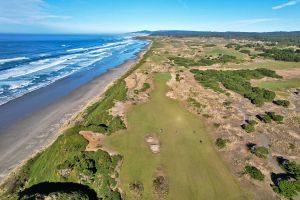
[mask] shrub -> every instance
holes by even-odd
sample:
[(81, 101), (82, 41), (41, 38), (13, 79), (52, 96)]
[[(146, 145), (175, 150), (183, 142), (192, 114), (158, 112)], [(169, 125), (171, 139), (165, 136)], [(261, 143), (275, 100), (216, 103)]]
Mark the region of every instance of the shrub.
[(236, 46), (237, 45), (239, 44), (236, 43), (228, 43), (228, 44), (224, 46), (227, 48), (232, 48)]
[(215, 128), (218, 128), (222, 125), (219, 123), (215, 123), (213, 124)]
[(273, 103), (280, 106), (287, 107), (291, 104), (290, 103), (288, 100), (274, 100)]
[(230, 101), (226, 101), (222, 103), (224, 104), (223, 105), (227, 107), (231, 105), (233, 103)]
[(169, 60), (173, 61), (175, 65), (180, 66), (188, 67), (195, 66), (209, 66), (218, 63), (222, 63), (224, 64), (228, 62), (236, 62), (238, 61), (235, 56), (227, 55), (221, 55), (216, 58), (202, 58), (198, 60), (189, 58), (179, 57), (169, 57)]
[(273, 49), (263, 49), (264, 53), (260, 54), (261, 56), (273, 58), (273, 59), (278, 60), (294, 62), (300, 62), (300, 54), (298, 54), (295, 50), (291, 48), (285, 49), (271, 48)]
[(150, 84), (146, 82), (147, 83), (144, 83), (142, 88), (138, 91), (143, 92), (144, 92), (150, 88)]
[(246, 54), (250, 55), (251, 53), (251, 51), (250, 50), (242, 49), (244, 50), (240, 50), (240, 52)]
[(298, 193), (300, 190), (300, 165), (293, 161), (293, 162), (290, 161), (281, 157), (277, 157), (277, 160), (280, 166), (286, 171), (285, 178), (283, 179), (279, 179), (277, 183), (275, 181), (275, 185), (273, 185), (273, 187), (274, 191), (284, 196), (289, 199), (293, 199), (294, 197), (298, 195)]
[(264, 147), (260, 146), (262, 147), (257, 147), (255, 153), (255, 155), (261, 158), (262, 158), (266, 159), (269, 153), (269, 152), (268, 148)]
[(264, 176), (260, 170), (253, 166), (248, 166), (250, 165), (246, 166), (245, 167), (245, 174), (246, 172), (249, 176), (250, 174), (250, 177), (257, 180), (262, 181), (264, 180)]
[(202, 104), (195, 99), (193, 98), (189, 98), (188, 101), (191, 105), (197, 108), (205, 108), (206, 106)]
[(266, 114), (274, 121), (278, 122), (282, 122), (284, 118), (283, 116), (275, 114), (275, 112), (267, 112)]
[(181, 75), (177, 73), (176, 76), (176, 81), (179, 82), (183, 79), (179, 76)]
[(247, 123), (243, 124), (241, 127), (248, 133), (254, 132), (255, 130), (255, 125), (258, 123), (254, 120), (249, 120), (251, 121), (247, 121)]
[(265, 114), (262, 114), (255, 116), (261, 121), (265, 123), (271, 123), (272, 121), (271, 117), (269, 115)]
[(162, 199), (164, 198), (168, 195), (169, 191), (169, 184), (167, 178), (163, 176), (157, 176), (159, 177), (155, 177), (155, 179), (153, 181), (153, 185), (154, 193), (159, 197), (157, 198)]
[(203, 47), (215, 47), (217, 45), (213, 44), (207, 44), (203, 45)]
[(205, 87), (212, 89), (217, 92), (224, 92), (224, 90), (220, 87), (219, 83), (223, 84), (226, 89), (233, 91), (249, 99), (252, 103), (258, 106), (262, 106), (264, 102), (268, 102), (273, 101), (276, 95), (273, 91), (271, 91), (261, 88), (256, 87), (252, 87), (249, 80), (254, 79), (260, 79), (266, 76), (271, 77), (279, 77), (274, 71), (262, 68), (261, 69), (249, 70), (229, 70), (225, 71), (217, 70), (205, 70), (205, 71), (194, 69), (190, 71), (194, 74), (194, 78)]
[(250, 133), (255, 131), (255, 127), (248, 124), (243, 124), (242, 127), (247, 133)]
[(279, 181), (279, 182), (277, 187), (274, 187), (275, 192), (279, 193), (289, 199), (293, 199), (296, 195), (297, 197), (298, 192), (300, 189), (300, 183), (296, 181), (283, 180)]
[(250, 125), (254, 126), (258, 123), (254, 120), (249, 120), (248, 123)]
[(217, 138), (216, 143), (215, 141), (216, 146), (220, 149), (222, 149), (226, 147), (227, 142), (229, 142), (229, 140), (221, 138)]
[(139, 181), (134, 181), (136, 182), (130, 183), (129, 188), (135, 195), (139, 197), (142, 196), (144, 189), (143, 183)]

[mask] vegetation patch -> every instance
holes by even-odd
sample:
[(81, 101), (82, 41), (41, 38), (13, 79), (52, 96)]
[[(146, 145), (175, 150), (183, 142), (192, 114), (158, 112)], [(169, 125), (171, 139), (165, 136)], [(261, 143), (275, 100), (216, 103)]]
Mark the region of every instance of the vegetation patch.
[(176, 76), (176, 81), (179, 82), (183, 79), (180, 75), (180, 74), (177, 73)]
[(245, 165), (245, 173), (249, 175), (252, 178), (256, 180), (262, 181), (264, 180), (264, 176), (260, 170), (253, 166), (251, 166), (247, 165), (246, 167)]
[(154, 192), (159, 199), (163, 198), (167, 196), (169, 192), (169, 184), (167, 178), (164, 176), (160, 175), (156, 177), (155, 178), (153, 181), (153, 188)]
[(246, 49), (242, 49), (244, 50), (240, 50), (240, 52), (248, 55), (251, 55), (251, 51)]
[(190, 97), (188, 100), (188, 101), (190, 104), (191, 105), (196, 108), (200, 108), (198, 109), (202, 108), (205, 108), (206, 106), (202, 104), (195, 99)]
[(279, 123), (283, 122), (284, 118), (282, 115), (279, 115), (274, 112), (267, 112), (264, 114), (260, 114), (256, 116), (259, 120), (265, 123), (271, 123), (272, 121), (272, 120), (278, 123)]
[(180, 66), (188, 67), (199, 66), (208, 66), (219, 63), (224, 64), (230, 62), (239, 62), (236, 57), (231, 55), (226, 55), (222, 54), (215, 58), (212, 58), (212, 57), (197, 59), (199, 60), (189, 58), (179, 57), (169, 57), (169, 58), (175, 65)]
[(274, 100), (273, 103), (277, 105), (282, 106), (286, 108), (290, 105), (290, 102), (287, 100)]
[[(244, 50), (242, 50), (239, 49), (246, 48), (255, 48), (255, 49), (259, 48), (263, 48), (263, 45), (258, 43), (250, 43), (246, 44), (242, 45), (244, 44), (232, 43), (228, 43), (228, 44), (224, 46), (227, 48), (234, 48), (235, 50), (239, 50), (241, 51), (240, 52), (244, 53), (246, 52), (248, 55), (248, 49), (247, 52), (246, 51), (244, 52)], [(267, 43), (266, 45), (268, 45)]]
[(266, 112), (266, 113), (273, 121), (278, 122), (278, 123), (283, 122), (284, 118), (282, 115), (279, 115), (274, 112)]
[(246, 123), (240, 126), (248, 133), (250, 133), (255, 131), (255, 127), (257, 123), (255, 120), (249, 120), (247, 121), (246, 122)]
[(281, 175), (283, 174), (276, 175), (278, 174), (273, 174), (273, 180), (274, 184), (272, 186), (273, 190), (276, 192), (289, 199), (293, 199), (299, 194), (300, 190), (300, 165), (295, 162), (292, 162), (288, 160), (278, 156), (277, 160), (279, 164), (286, 172), (286, 174)]
[(257, 118), (261, 121), (265, 123), (271, 123), (272, 121), (272, 119), (269, 115), (265, 114), (259, 114), (261, 115), (257, 115)]
[(134, 195), (135, 196), (138, 198), (142, 196), (144, 189), (143, 183), (139, 181), (134, 181), (136, 182), (130, 183), (129, 187), (131, 191)]
[(28, 162), (24, 165), (16, 177), (7, 185), (9, 196), (18, 196), (19, 191), (26, 193), (25, 191), (32, 186), (46, 182), (50, 182), (53, 184), (62, 182), (79, 183), (84, 184), (94, 190), (99, 198), (107, 199), (111, 198), (120, 199), (120, 195), (118, 191), (115, 190), (116, 182), (111, 176), (115, 173), (115, 169), (117, 165), (122, 158), (121, 156), (111, 156), (106, 152), (99, 150), (95, 152), (85, 152), (85, 148), (88, 142), (79, 134), (80, 129), (79, 125), (69, 129), (56, 140), (51, 146)]
[(268, 157), (269, 153), (269, 149), (265, 147), (261, 146), (257, 146), (257, 145), (252, 143), (248, 143), (247, 146), (249, 150), (252, 154), (254, 154), (258, 157), (265, 159)]
[(148, 90), (149, 88), (150, 90), (150, 86), (151, 87), (149, 83), (145, 82), (143, 85), (143, 86), (140, 90), (140, 92), (144, 92)]
[(215, 47), (217, 45), (213, 44), (207, 44), (203, 45), (203, 47)]
[(276, 95), (274, 92), (261, 88), (256, 87), (252, 87), (249, 80), (254, 79), (260, 79), (266, 76), (276, 78), (282, 78), (277, 75), (274, 71), (263, 68), (253, 70), (230, 70), (226, 71), (218, 70), (204, 70), (192, 69), (191, 72), (195, 74), (194, 76), (196, 80), (204, 86), (218, 92), (224, 92), (224, 90), (220, 87), (220, 83), (227, 89), (235, 92), (247, 98), (254, 104), (260, 106), (264, 104), (264, 102), (272, 102)]
[(269, 152), (268, 148), (261, 146), (259, 147), (257, 147), (255, 154), (257, 156), (261, 158), (262, 158), (266, 159), (269, 153)]
[(272, 58), (276, 60), (286, 61), (293, 62), (300, 62), (300, 53), (296, 50), (292, 48), (281, 49), (277, 48), (272, 48), (270, 49), (264, 48), (262, 49), (264, 53), (260, 54), (262, 56)]
[(82, 124), (84, 130), (90, 130), (96, 132), (104, 133), (109, 134), (118, 130), (125, 128), (125, 124), (119, 116), (114, 117), (109, 114), (109, 110), (113, 107), (115, 102), (120, 101), (125, 101), (127, 98), (127, 91), (126, 84), (124, 80), (120, 80), (111, 87), (106, 91), (102, 100), (94, 104), (88, 108), (85, 115), (84, 120), (81, 124)]
[(230, 141), (228, 139), (218, 138), (217, 139), (215, 143), (216, 145), (219, 149), (222, 149), (226, 147), (226, 144)]

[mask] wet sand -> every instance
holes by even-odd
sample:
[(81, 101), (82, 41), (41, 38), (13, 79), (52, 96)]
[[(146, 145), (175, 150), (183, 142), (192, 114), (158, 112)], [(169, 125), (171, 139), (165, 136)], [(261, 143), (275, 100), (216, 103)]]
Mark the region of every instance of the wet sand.
[[(65, 96), (64, 97), (56, 98), (55, 94), (52, 95), (47, 92), (47, 87), (36, 91), (32, 94), (21, 97), (2, 108), (0, 127), (0, 182), (3, 182), (9, 173), (26, 160), (50, 144), (56, 139), (60, 132), (59, 130), (65, 122), (82, 110), (93, 100), (100, 97), (107, 88), (112, 83), (123, 75), (138, 61), (145, 51), (142, 51), (136, 60), (130, 60), (116, 68), (110, 69), (105, 73), (86, 84), (81, 86)], [(53, 102), (49, 104), (43, 105), (43, 98), (46, 103), (46, 98), (53, 98)], [(20, 106), (23, 102), (27, 102), (27, 104)], [(34, 99), (35, 95), (36, 95), (40, 98)], [(60, 92), (55, 90), (52, 92)]]

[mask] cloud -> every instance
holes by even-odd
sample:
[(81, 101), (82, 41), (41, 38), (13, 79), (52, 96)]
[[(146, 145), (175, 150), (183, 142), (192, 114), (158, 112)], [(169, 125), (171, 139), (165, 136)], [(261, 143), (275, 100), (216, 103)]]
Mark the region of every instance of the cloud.
[(0, 24), (35, 24), (44, 23), (48, 21), (69, 19), (71, 17), (67, 16), (62, 16), (53, 14), (48, 11), (51, 8), (49, 4), (48, 4), (43, 0), (11, 0), (7, 1), (0, 1)]
[(300, 0), (292, 0), (294, 1), (290, 1), (286, 3), (285, 3), (272, 7), (273, 10), (278, 10), (286, 7), (295, 5), (299, 3), (300, 1)]

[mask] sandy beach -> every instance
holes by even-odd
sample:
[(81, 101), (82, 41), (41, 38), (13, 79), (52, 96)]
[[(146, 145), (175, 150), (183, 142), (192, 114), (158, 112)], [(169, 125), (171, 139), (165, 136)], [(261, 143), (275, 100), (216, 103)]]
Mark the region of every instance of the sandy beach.
[[(57, 100), (52, 103), (25, 116), (8, 126), (0, 129), (0, 153), (1, 151), (0, 160), (0, 182), (3, 182), (7, 176), (25, 161), (37, 153), (51, 144), (57, 137), (61, 133), (61, 129), (65, 127), (81, 112), (90, 104), (101, 97), (103, 93), (112, 83), (123, 75), (136, 63), (137, 63), (142, 56), (147, 50), (143, 50), (135, 60), (130, 60), (119, 66), (110, 70), (86, 84), (81, 86), (73, 91), (69, 94)], [(30, 98), (25, 96), (18, 99), (22, 102), (22, 98)], [(9, 113), (7, 113), (7, 120), (10, 118)], [(18, 112), (18, 110), (14, 110), (14, 112)]]

